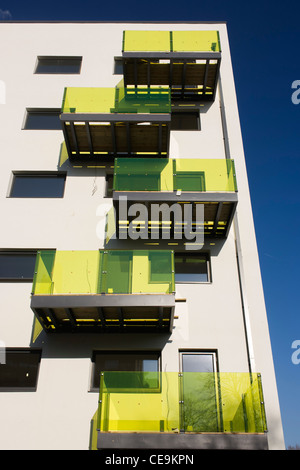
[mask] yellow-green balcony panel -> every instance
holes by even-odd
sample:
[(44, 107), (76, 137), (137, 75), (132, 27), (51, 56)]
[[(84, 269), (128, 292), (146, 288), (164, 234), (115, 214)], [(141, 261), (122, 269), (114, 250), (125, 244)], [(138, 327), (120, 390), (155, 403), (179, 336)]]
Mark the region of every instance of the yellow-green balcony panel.
[[(237, 187), (234, 160), (226, 159), (191, 159), (187, 158), (177, 159), (148, 159), (142, 158), (138, 160), (127, 158), (117, 158), (114, 165), (113, 200), (116, 213), (117, 234), (121, 239), (134, 219), (125, 215), (135, 213), (130, 208), (137, 204), (144, 204), (147, 208), (147, 218), (149, 238), (155, 231), (155, 225), (161, 238), (164, 228), (164, 224), (170, 223), (170, 238), (175, 238), (184, 232), (184, 212), (189, 204), (192, 215), (192, 227), (196, 229), (198, 204), (203, 206), (202, 221), (198, 220), (204, 232), (204, 237), (209, 238), (215, 237), (226, 238), (230, 229), (238, 201)], [(178, 211), (182, 214), (181, 220), (164, 220), (161, 214), (159, 220), (153, 216), (153, 211), (157, 206), (164, 207), (165, 203), (170, 208), (179, 205)], [(121, 201), (126, 201), (127, 209), (125, 214), (123, 209), (124, 205)]]
[(234, 449), (238, 448), (267, 449), (266, 433), (267, 429), (261, 378), (260, 373), (190, 372), (179, 373), (173, 372), (102, 372), (100, 379), (99, 403), (97, 417), (98, 439), (98, 449), (127, 448), (136, 448), (175, 449), (204, 448)]
[(38, 252), (33, 283), (31, 302), (31, 307), (42, 326), (48, 332), (95, 332), (100, 331), (129, 332), (167, 332), (171, 330), (173, 322), (175, 299), (174, 266), (174, 255), (172, 251), (156, 250), (136, 250), (130, 251), (120, 250), (64, 251), (47, 250)]
[(168, 156), (171, 113), (170, 89), (166, 87), (146, 88), (129, 88), (120, 84), (114, 88), (91, 88), (69, 87), (65, 89), (61, 112), (61, 121), (68, 155), (71, 161), (93, 161), (106, 160), (110, 157), (121, 156), (137, 156), (141, 154), (153, 156)]
[(221, 47), (218, 31), (123, 31), (123, 51), (121, 60), (123, 67), (124, 84), (138, 86), (170, 86), (172, 100), (195, 100), (210, 101), (214, 100), (219, 74), (221, 59)]

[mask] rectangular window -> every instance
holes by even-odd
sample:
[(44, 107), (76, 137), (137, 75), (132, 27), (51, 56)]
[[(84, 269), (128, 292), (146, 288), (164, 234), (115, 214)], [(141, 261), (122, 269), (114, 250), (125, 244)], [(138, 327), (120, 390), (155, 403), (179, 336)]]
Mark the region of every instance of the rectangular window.
[(61, 130), (62, 128), (59, 116), (61, 113), (61, 109), (51, 108), (28, 108), (26, 111), (25, 121), (24, 125), (24, 129), (29, 130)]
[(140, 352), (116, 351), (118, 352), (104, 351), (101, 352), (97, 351), (93, 355), (92, 362), (93, 360), (92, 389), (98, 390), (100, 385), (100, 373), (108, 371), (114, 372), (159, 372), (160, 368), (160, 352)]
[(215, 352), (205, 351), (180, 351), (180, 360), (181, 372), (217, 372), (217, 360)]
[(172, 111), (171, 116), (171, 130), (200, 130), (200, 117), (199, 112), (176, 112)]
[(211, 281), (209, 262), (208, 255), (206, 254), (201, 254), (175, 253), (175, 283), (203, 283)]
[(36, 257), (36, 251), (16, 251), (0, 251), (0, 281), (6, 281), (11, 282), (15, 281), (20, 282), (30, 282), (33, 280)]
[(37, 63), (35, 71), (36, 74), (79, 74), (81, 70), (82, 57), (76, 56), (67, 56), (69, 57), (61, 56), (39, 56), (37, 59)]
[(14, 198), (61, 198), (64, 196), (64, 192), (66, 179), (66, 173), (36, 172), (21, 172), (19, 173), (14, 173), (11, 187), (9, 197)]
[(114, 67), (113, 74), (118, 75), (123, 75), (123, 60), (124, 59), (115, 57), (114, 62)]
[(5, 349), (5, 360), (0, 365), (0, 391), (12, 391), (16, 390), (23, 391), (35, 391), (37, 387), (38, 374), (41, 357), (41, 350), (23, 349)]

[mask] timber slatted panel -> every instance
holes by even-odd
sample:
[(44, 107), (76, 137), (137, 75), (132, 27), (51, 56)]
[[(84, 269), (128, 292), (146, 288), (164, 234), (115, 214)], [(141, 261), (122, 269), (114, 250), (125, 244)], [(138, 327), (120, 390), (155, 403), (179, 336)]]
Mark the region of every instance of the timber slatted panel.
[[(124, 70), (125, 81), (127, 85), (149, 85), (176, 85), (180, 86), (182, 82), (184, 67), (183, 63), (179, 63), (173, 62), (172, 67), (172, 83), (170, 83), (170, 64), (158, 63), (152, 63), (148, 66), (147, 61), (141, 61), (136, 64), (136, 69), (133, 61), (127, 61)], [(206, 63), (187, 63), (185, 67), (185, 85), (203, 85), (205, 76), (206, 67)], [(207, 81), (206, 86), (212, 88), (215, 84), (216, 76), (218, 71), (218, 67), (216, 63), (210, 63), (208, 68)]]

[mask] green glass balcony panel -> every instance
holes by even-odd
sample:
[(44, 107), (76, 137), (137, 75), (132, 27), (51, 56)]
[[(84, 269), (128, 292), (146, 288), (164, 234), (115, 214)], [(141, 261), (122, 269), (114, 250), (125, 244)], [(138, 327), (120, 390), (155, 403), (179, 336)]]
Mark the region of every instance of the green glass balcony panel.
[(219, 35), (218, 31), (172, 31), (172, 43), (173, 41), (172, 50), (175, 52), (192, 52), (201, 51), (210, 52), (210, 51), (217, 52), (221, 51), (220, 44)]
[(114, 88), (107, 88), (71, 87), (65, 88), (64, 96), (62, 106), (62, 113), (91, 114), (132, 113), (138, 113), (142, 114), (153, 113), (171, 113), (171, 108), (170, 89), (167, 87), (145, 88), (147, 87), (137, 88), (124, 87), (120, 84)]
[(130, 52), (142, 51), (143, 52), (170, 52), (170, 31), (123, 31), (123, 51)]
[(161, 250), (153, 252), (145, 250), (124, 251), (120, 250), (112, 251), (99, 250), (91, 251), (42, 251), (38, 253), (33, 284), (33, 295), (74, 295), (79, 294), (83, 295), (92, 294), (117, 294), (150, 293), (168, 294), (175, 291), (174, 276), (174, 255), (172, 251), (165, 251)]
[(136, 159), (128, 158), (115, 159), (114, 172), (114, 182), (113, 189), (119, 191), (173, 191), (173, 173), (172, 162), (168, 159), (140, 158)]
[(233, 160), (219, 159), (181, 159), (177, 160), (165, 159), (160, 160), (143, 158), (135, 159), (129, 158), (115, 159), (113, 190), (118, 191), (175, 191), (200, 192), (233, 192), (237, 191), (235, 169)]
[(33, 280), (33, 286), (32, 291), (35, 293), (43, 295), (43, 294), (48, 295), (53, 293), (52, 274), (53, 267), (55, 258), (55, 251), (51, 250), (47, 251), (41, 251), (37, 253), (35, 269), (35, 272)]
[(123, 52), (206, 52), (218, 52), (221, 50), (220, 45), (219, 35), (218, 31), (124, 31), (123, 36)]
[(182, 431), (188, 433), (202, 432), (239, 433), (262, 433), (267, 430), (260, 374), (238, 373), (206, 373), (144, 372), (105, 372), (101, 373), (97, 429), (103, 432), (173, 432)]
[(118, 293), (130, 293), (134, 294), (143, 293), (163, 293), (165, 294), (174, 292), (174, 260), (172, 252), (160, 250), (153, 252), (146, 250), (135, 250), (130, 252), (114, 250), (105, 252), (103, 256), (101, 272), (102, 271), (100, 286), (100, 292), (109, 294)]
[(96, 294), (98, 290), (99, 267), (101, 255), (100, 251), (41, 251), (38, 258), (34, 280), (34, 287), (33, 291), (35, 295), (50, 294)]

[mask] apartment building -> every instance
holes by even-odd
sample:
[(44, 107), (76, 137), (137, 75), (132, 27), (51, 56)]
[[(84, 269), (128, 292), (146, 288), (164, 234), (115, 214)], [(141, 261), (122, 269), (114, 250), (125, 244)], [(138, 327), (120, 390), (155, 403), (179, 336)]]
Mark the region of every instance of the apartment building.
[(0, 379), (1, 449), (184, 449), (284, 449), (284, 441), (259, 263), (226, 23), (63, 23), (7, 22), (0, 24), (1, 51), (1, 147), (0, 202), (1, 223), (0, 242)]

